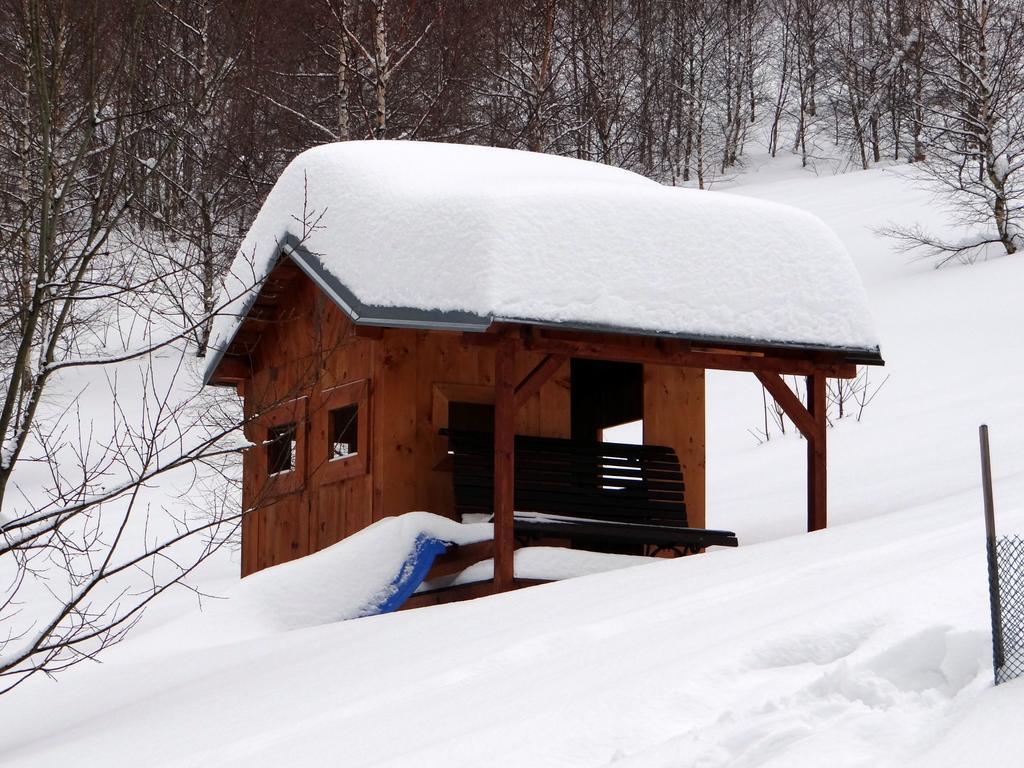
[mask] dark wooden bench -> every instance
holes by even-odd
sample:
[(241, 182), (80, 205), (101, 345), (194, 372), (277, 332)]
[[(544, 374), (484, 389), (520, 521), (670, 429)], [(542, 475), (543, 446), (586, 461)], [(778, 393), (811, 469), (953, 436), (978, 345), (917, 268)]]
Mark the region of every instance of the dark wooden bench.
[[(582, 441), (516, 435), (515, 451), (514, 531), (518, 537), (567, 538), (583, 546), (590, 544), (622, 544), (694, 552), (709, 546), (738, 546), (733, 532), (690, 528), (687, 524), (683, 476), (676, 452), (671, 447)], [(493, 515), (493, 434), (482, 432), (441, 430), (448, 435), (452, 459), (456, 512)]]

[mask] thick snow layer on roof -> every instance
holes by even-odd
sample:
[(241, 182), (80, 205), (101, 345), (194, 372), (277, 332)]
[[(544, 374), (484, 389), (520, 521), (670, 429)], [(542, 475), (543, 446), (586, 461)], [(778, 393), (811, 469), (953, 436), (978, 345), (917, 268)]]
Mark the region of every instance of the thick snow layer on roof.
[[(522, 151), (433, 143), (368, 141), (322, 145), (296, 156), (273, 188), (242, 245), (226, 287), (228, 296), (237, 296), (268, 271), (286, 234), (297, 238), (364, 305), (467, 312), (487, 318), (607, 326), (638, 331), (724, 339), (807, 344), (873, 350), (878, 344), (859, 275), (836, 235), (815, 216), (792, 208), (722, 193), (667, 187), (629, 172), (594, 163)], [(238, 298), (218, 321), (213, 337), (214, 348), (229, 342), (245, 304)]]

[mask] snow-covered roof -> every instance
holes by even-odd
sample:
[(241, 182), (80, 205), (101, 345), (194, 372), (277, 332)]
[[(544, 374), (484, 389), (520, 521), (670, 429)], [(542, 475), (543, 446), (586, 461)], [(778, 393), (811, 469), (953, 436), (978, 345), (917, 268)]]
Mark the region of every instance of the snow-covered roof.
[(860, 277), (837, 236), (815, 216), (793, 208), (717, 192), (667, 187), (633, 173), (591, 162), (513, 150), (424, 142), (362, 141), (323, 145), (302, 153), (291, 162), (272, 189), (242, 245), (225, 286), (225, 296), (235, 297), (216, 321), (211, 346), (223, 353), (252, 300), (248, 288), (271, 271), (285, 243), (303, 255), (301, 266), (362, 323), (482, 329), (494, 321), (543, 323), (740, 342), (777, 343), (876, 352), (878, 344)]

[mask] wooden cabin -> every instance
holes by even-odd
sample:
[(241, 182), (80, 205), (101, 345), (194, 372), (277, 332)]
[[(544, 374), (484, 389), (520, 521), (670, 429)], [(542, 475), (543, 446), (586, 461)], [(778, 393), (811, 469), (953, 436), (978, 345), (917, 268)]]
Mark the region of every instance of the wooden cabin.
[[(519, 439), (551, 438), (556, 451), (596, 451), (606, 428), (642, 419), (644, 443), (676, 457), (685, 486), (685, 527), (705, 530), (705, 371), (713, 369), (749, 372), (760, 380), (807, 438), (807, 530), (823, 529), (827, 521), (826, 444), (826, 378), (855, 376), (857, 366), (882, 363), (858, 276), (838, 241), (819, 221), (801, 212), (715, 193), (668, 189), (629, 173), (586, 162), (507, 150), (404, 142), (351, 142), (312, 149), (295, 160), (274, 188), (241, 249), (225, 289), (225, 310), (217, 322), (207, 383), (235, 387), (244, 401), (246, 435), (253, 446), (243, 457), (242, 576), (317, 551), (387, 516), (421, 509), (458, 519), (468, 503), (460, 500), (453, 434), (485, 435), (487, 484), (474, 503), (494, 520), (494, 580), (473, 594), (514, 587), (513, 549), (530, 538), (517, 535)], [(807, 377), (807, 403), (802, 402), (783, 380), (784, 375)], [(609, 551), (637, 551), (635, 539), (628, 546), (605, 542)], [(600, 491), (586, 495), (586, 504), (608, 497)], [(691, 550), (714, 542), (696, 537)]]

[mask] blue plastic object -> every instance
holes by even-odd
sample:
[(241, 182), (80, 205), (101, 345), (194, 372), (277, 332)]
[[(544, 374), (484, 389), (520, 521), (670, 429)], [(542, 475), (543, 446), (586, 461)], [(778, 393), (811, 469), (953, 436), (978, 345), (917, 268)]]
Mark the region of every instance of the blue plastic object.
[(382, 602), (367, 609), (363, 615), (393, 612), (402, 606), (407, 599), (412, 595), (427, 576), (437, 556), (444, 553), (451, 544), (420, 532), (416, 537), (411, 551), (399, 572), (392, 581)]

